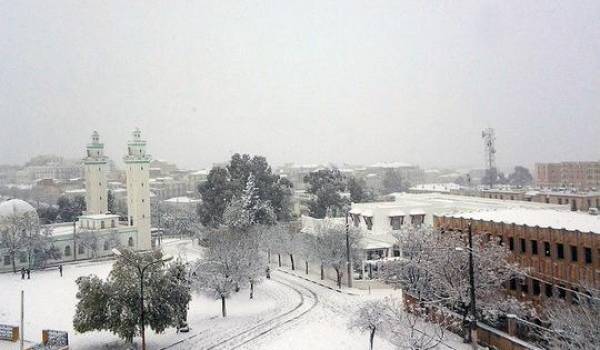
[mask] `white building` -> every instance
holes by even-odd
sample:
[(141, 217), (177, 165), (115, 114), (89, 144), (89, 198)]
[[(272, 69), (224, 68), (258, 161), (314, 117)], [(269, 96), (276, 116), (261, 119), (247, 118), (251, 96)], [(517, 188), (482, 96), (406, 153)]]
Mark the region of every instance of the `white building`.
[(433, 226), (433, 215), (450, 214), (460, 212), (471, 212), (481, 210), (516, 208), (540, 208), (566, 210), (564, 206), (550, 204), (530, 202), (507, 201), (476, 197), (452, 195), (437, 193), (414, 194), (410, 193), (394, 193), (395, 201), (385, 202), (353, 203), (350, 212), (351, 221), (354, 226), (361, 229), (365, 238), (363, 244), (367, 260), (392, 257), (401, 255), (401, 248), (394, 245), (398, 240), (393, 236), (403, 228), (413, 225), (422, 225)]
[[(128, 222), (120, 222), (118, 215), (107, 212), (107, 184), (103, 169), (106, 163), (97, 131), (92, 134), (92, 143), (88, 145), (87, 156), (84, 160), (86, 177), (86, 200), (88, 200), (88, 210), (76, 222), (47, 225), (40, 229), (50, 234), (52, 244), (60, 253), (59, 259), (49, 259), (46, 263), (52, 265), (74, 260), (94, 258), (111, 255), (111, 249), (120, 246), (136, 250), (152, 250), (152, 241), (150, 223), (150, 211), (149, 164), (151, 157), (145, 151), (146, 142), (141, 139), (140, 130), (136, 129), (133, 133), (133, 138), (129, 141), (127, 154), (124, 158), (127, 169), (127, 186)], [(0, 234), (10, 234), (8, 227), (11, 216), (27, 216), (33, 224), (39, 222), (35, 209), (23, 200), (14, 199), (0, 203)], [(38, 261), (33, 260), (30, 247), (22, 247), (14, 256), (5, 248), (0, 248), (0, 271), (10, 271), (12, 267), (14, 258), (16, 269), (40, 267)]]

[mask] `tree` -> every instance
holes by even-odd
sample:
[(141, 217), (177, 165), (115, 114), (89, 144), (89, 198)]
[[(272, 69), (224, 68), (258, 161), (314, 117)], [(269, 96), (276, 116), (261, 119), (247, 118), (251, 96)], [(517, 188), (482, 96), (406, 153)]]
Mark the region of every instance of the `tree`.
[(514, 172), (509, 175), (508, 180), (509, 184), (513, 186), (521, 187), (529, 185), (533, 183), (533, 178), (528, 168), (521, 166), (517, 166), (514, 168)]
[(80, 195), (76, 195), (72, 200), (65, 196), (59, 197), (57, 201), (58, 211), (58, 217), (64, 222), (70, 222), (75, 221), (78, 217), (82, 215), (86, 208), (85, 198)]
[[(292, 186), (288, 180), (273, 174), (271, 168), (265, 158), (261, 156), (255, 156), (234, 154), (226, 168), (213, 168), (207, 177), (207, 181), (199, 186), (199, 191), (202, 196), (203, 201), (199, 208), (202, 223), (206, 226), (215, 227), (222, 223), (224, 211), (234, 198), (240, 198), (246, 188), (249, 178), (252, 174), (255, 194), (263, 203), (269, 203), (278, 221), (286, 221), (291, 218), (290, 205), (291, 190)], [(259, 223), (267, 224), (258, 217)]]
[(0, 225), (3, 229), (0, 233), (0, 247), (6, 249), (11, 261), (13, 272), (16, 272), (16, 259), (17, 255), (26, 257), (31, 265), (34, 243), (40, 239), (39, 234), (40, 229), (39, 222), (36, 211), (10, 215), (3, 218)]
[(579, 286), (580, 294), (576, 297), (578, 302), (569, 304), (563, 300), (551, 300), (546, 304), (544, 315), (551, 325), (551, 332), (544, 332), (545, 337), (549, 342), (550, 349), (576, 349), (580, 350), (589, 349), (600, 349), (600, 328), (598, 325), (600, 321), (600, 291), (588, 286)]
[[(323, 265), (332, 267), (336, 273), (336, 279), (338, 287), (341, 288), (341, 283), (345, 268), (348, 261), (346, 242), (347, 239), (344, 225), (337, 224), (326, 220), (319, 228), (315, 239), (317, 246), (317, 254)], [(348, 232), (348, 239), (352, 256), (357, 256), (360, 245), (361, 233), (357, 228), (351, 227)]]
[(32, 267), (37, 268), (45, 268), (48, 260), (57, 260), (61, 258), (62, 254), (61, 250), (54, 246), (52, 237), (53, 233), (53, 229), (51, 226), (47, 226), (42, 229), (40, 233), (33, 236), (31, 242), (31, 251), (33, 256), (31, 260), (33, 261)]
[(112, 190), (109, 189), (107, 193), (107, 209), (109, 213), (113, 213), (113, 214), (117, 213), (117, 206), (115, 202), (115, 198), (113, 193)]
[(239, 290), (242, 282), (249, 280), (246, 271), (247, 264), (242, 260), (243, 242), (236, 233), (228, 228), (222, 228), (209, 231), (206, 238), (207, 244), (207, 254), (206, 259), (197, 261), (194, 266), (192, 275), (196, 288), (204, 292), (221, 300), (222, 306), (222, 316), (226, 317), (227, 313), (226, 308), (226, 299), (230, 297), (231, 293)]
[(366, 302), (361, 306), (356, 314), (354, 314), (350, 322), (349, 327), (352, 330), (358, 330), (360, 333), (369, 332), (369, 349), (373, 350), (374, 338), (377, 330), (383, 328), (386, 323), (387, 314), (389, 307), (383, 300), (374, 300)]
[(344, 204), (344, 200), (341, 196), (341, 192), (345, 190), (345, 181), (343, 176), (339, 170), (335, 169), (322, 169), (312, 172), (304, 177), (304, 182), (308, 185), (307, 192), (313, 196), (308, 203), (310, 217), (323, 218), (336, 212), (341, 212)]
[(401, 192), (405, 191), (409, 187), (404, 182), (401, 175), (398, 170), (394, 169), (386, 169), (383, 178), (382, 182), (382, 186), (383, 194), (388, 194), (396, 192)]
[[(464, 272), (468, 270), (468, 262), (469, 250), (464, 235), (454, 232), (441, 232), (427, 227), (416, 231), (401, 231), (399, 243), (404, 259), (385, 263), (383, 267), (383, 280), (401, 288), (419, 300), (447, 307), (461, 314), (465, 323), (471, 306), (469, 276)], [(529, 305), (504, 294), (503, 284), (513, 278), (518, 278), (522, 272), (518, 265), (510, 261), (511, 252), (495, 238), (488, 238), (484, 235), (473, 235), (474, 275), (478, 318), (496, 322), (503, 314), (511, 313), (526, 316), (533, 312)]]
[[(99, 331), (106, 330), (115, 334), (129, 342), (133, 341), (134, 336), (140, 333), (140, 318), (141, 314), (140, 299), (140, 281), (139, 272), (135, 266), (124, 259), (120, 259), (115, 262), (106, 282), (94, 275), (79, 277), (76, 281), (78, 288), (77, 296), (78, 302), (73, 322), (74, 329), (79, 332)], [(186, 309), (191, 299), (190, 286), (186, 278), (187, 273), (183, 264), (178, 260), (167, 267), (163, 262), (155, 263), (149, 267), (144, 275), (144, 284), (145, 314), (148, 326), (156, 332), (160, 333), (169, 327), (179, 327), (186, 316)], [(131, 260), (144, 265), (162, 258), (162, 253), (155, 251), (151, 253), (136, 253), (126, 250), (121, 250), (122, 254)]]
[(347, 187), (350, 194), (350, 198), (351, 202), (356, 203), (373, 201), (375, 195), (368, 188), (367, 190), (367, 185), (365, 180), (361, 178), (357, 178), (350, 176), (347, 180)]

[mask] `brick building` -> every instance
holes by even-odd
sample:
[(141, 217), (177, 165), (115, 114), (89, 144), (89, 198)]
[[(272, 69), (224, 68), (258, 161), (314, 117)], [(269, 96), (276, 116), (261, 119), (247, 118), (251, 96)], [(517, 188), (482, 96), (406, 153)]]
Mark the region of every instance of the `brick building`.
[(470, 212), (438, 216), (434, 217), (434, 227), (446, 230), (467, 230), (470, 221), (474, 234), (487, 234), (499, 237), (503, 243), (508, 245), (513, 254), (514, 259), (522, 266), (531, 269), (527, 277), (521, 280), (510, 280), (508, 287), (512, 294), (535, 300), (542, 300), (553, 297), (565, 299), (575, 302), (579, 297), (578, 284), (600, 289), (600, 217), (585, 214), (553, 210), (516, 208), (492, 211)]
[(588, 161), (584, 162), (571, 162), (549, 163), (536, 163), (535, 168), (535, 174), (536, 184), (541, 187), (548, 187), (552, 188), (563, 187), (572, 187), (585, 190), (596, 189), (600, 187), (600, 161)]

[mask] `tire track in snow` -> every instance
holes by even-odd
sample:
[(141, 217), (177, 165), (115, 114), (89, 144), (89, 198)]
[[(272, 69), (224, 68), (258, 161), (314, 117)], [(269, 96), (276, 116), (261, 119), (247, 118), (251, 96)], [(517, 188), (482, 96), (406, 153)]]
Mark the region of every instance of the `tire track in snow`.
[[(190, 349), (194, 348), (211, 349), (216, 349), (226, 344), (230, 344), (226, 348), (231, 349), (231, 343), (242, 340), (242, 343), (235, 345), (235, 348), (247, 343), (264, 335), (273, 330), (298, 319), (313, 309), (318, 302), (318, 298), (316, 294), (303, 286), (298, 286), (310, 292), (314, 302), (308, 309), (303, 311), (299, 314), (288, 319), (283, 319), (294, 313), (304, 306), (306, 301), (305, 296), (300, 289), (293, 286), (291, 281), (284, 279), (287, 283), (273, 279), (271, 280), (289, 288), (297, 294), (300, 298), (300, 302), (293, 307), (292, 309), (272, 318), (265, 320), (250, 328), (244, 329), (237, 333), (229, 336), (225, 335), (226, 339), (216, 339), (202, 338), (195, 342), (192, 341), (202, 335), (210, 335), (212, 329), (206, 329), (160, 349), (165, 350), (181, 346), (185, 346)], [(218, 342), (210, 344), (215, 340)], [(218, 337), (220, 334), (213, 334)]]

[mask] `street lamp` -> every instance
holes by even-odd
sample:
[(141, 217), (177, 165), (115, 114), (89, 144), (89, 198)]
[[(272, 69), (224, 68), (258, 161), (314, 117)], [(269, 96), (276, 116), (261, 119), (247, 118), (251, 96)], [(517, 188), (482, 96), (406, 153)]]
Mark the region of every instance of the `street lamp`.
[[(469, 325), (469, 333), (471, 340), (472, 345), (474, 349), (477, 349), (476, 322), (477, 322), (476, 311), (476, 297), (475, 292), (474, 269), (473, 254), (472, 231), (471, 222), (469, 222), (468, 227), (468, 247), (467, 249), (469, 253), (469, 272), (470, 294), (470, 303), (471, 321)], [(461, 247), (455, 247), (454, 249), (457, 251), (464, 251), (465, 249)]]
[(349, 211), (346, 210), (345, 215), (345, 225), (346, 241), (346, 245), (347, 267), (347, 279), (348, 287), (352, 289), (352, 278), (353, 280), (352, 271), (352, 266), (350, 252), (349, 231)]
[(142, 342), (142, 350), (146, 350), (145, 343), (145, 329), (144, 296), (144, 274), (147, 268), (157, 263), (167, 262), (173, 259), (173, 257), (169, 255), (165, 256), (161, 259), (155, 260), (143, 265), (138, 262), (132, 260), (126, 256), (122, 254), (122, 252), (115, 248), (113, 248), (112, 251), (115, 255), (126, 260), (137, 268), (140, 279), (140, 327)]

